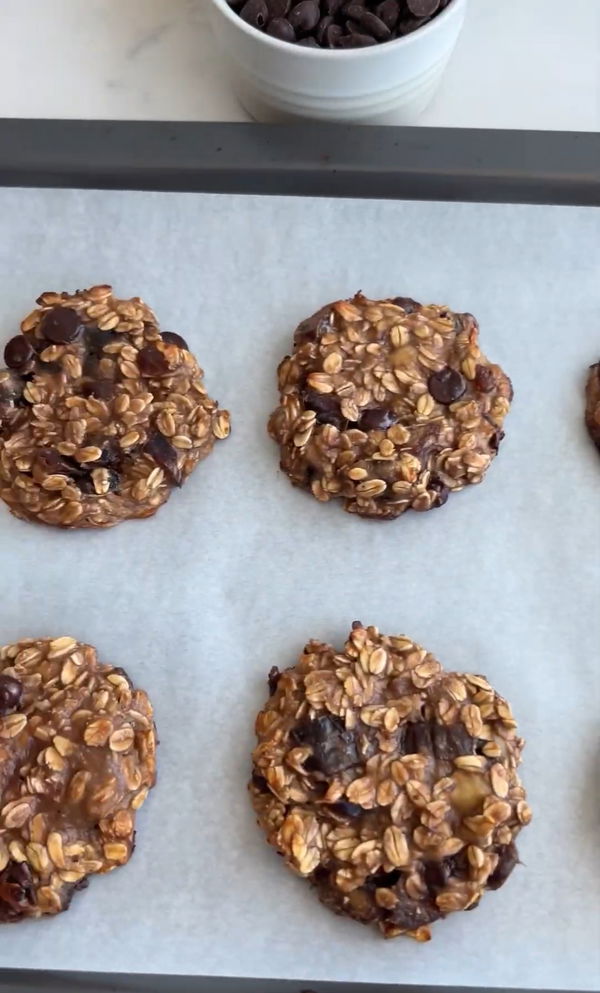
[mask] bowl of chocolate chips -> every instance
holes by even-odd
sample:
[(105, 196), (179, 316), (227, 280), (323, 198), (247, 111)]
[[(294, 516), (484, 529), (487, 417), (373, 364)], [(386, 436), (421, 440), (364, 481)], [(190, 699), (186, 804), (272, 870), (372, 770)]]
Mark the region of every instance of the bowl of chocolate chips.
[(413, 124), (433, 97), (460, 33), (466, 12), (467, 0), (209, 0), (209, 11), (213, 27), (231, 72), (232, 81), (241, 103), (256, 120), (270, 122), (304, 119), (365, 124)]

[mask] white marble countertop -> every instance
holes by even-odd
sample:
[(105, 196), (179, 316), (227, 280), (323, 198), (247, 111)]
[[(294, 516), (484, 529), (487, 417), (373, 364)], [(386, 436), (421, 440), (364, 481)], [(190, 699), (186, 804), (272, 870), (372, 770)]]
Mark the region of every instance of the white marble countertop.
[[(230, 91), (221, 60), (210, 36), (205, 14), (206, 0), (0, 0), (0, 117), (39, 117), (240, 121), (248, 119)], [(467, 22), (440, 92), (418, 123), (431, 126), (600, 131), (600, 0), (470, 0)]]

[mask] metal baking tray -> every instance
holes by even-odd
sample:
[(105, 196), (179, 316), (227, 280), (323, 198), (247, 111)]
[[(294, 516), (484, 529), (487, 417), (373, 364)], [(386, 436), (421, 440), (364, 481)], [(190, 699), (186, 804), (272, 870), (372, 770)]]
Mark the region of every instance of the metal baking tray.
[[(280, 195), (531, 204), (600, 207), (600, 135), (594, 134), (405, 128), (368, 128), (312, 125), (296, 126), (80, 121), (0, 120), (0, 186)], [(423, 993), (423, 986), (310, 982), (310, 960), (305, 981), (189, 977), (3, 970), (0, 943), (0, 990), (15, 993), (86, 991), (90, 993), (314, 993), (365, 993), (369, 990)], [(442, 993), (460, 993), (457, 987), (434, 987)], [(35, 966), (35, 948), (30, 961)]]

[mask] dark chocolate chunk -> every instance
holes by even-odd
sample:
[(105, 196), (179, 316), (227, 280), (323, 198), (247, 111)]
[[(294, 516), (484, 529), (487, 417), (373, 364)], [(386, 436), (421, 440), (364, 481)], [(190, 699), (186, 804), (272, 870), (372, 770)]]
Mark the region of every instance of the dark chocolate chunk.
[(345, 421), (340, 408), (340, 400), (336, 396), (329, 394), (321, 394), (316, 391), (310, 390), (305, 390), (302, 395), (303, 402), (307, 409), (315, 411), (317, 415), (316, 419), (318, 423), (325, 424), (331, 424), (339, 428), (343, 426)]
[(11, 860), (0, 873), (0, 922), (15, 921), (24, 915), (28, 907), (35, 904), (35, 894), (31, 872), (27, 862), (20, 863)]
[(398, 422), (398, 418), (396, 414), (388, 408), (378, 407), (370, 408), (363, 411), (359, 419), (357, 426), (361, 431), (380, 430), (385, 430)]
[(159, 432), (153, 432), (146, 443), (145, 450), (155, 461), (159, 467), (163, 469), (172, 483), (178, 487), (182, 485), (183, 477), (182, 471), (178, 464), (178, 452), (164, 436)]
[(489, 440), (489, 447), (497, 454), (499, 450), (500, 445), (505, 436), (505, 432), (502, 430), (498, 430), (493, 433)]
[(260, 792), (264, 793), (268, 793), (270, 792), (267, 780), (261, 775), (253, 771), (252, 776), (252, 783)]
[(365, 813), (364, 808), (359, 805), (346, 800), (341, 800), (329, 805), (327, 809), (340, 816), (340, 817), (352, 819), (360, 816)]
[(296, 744), (310, 746), (313, 752), (313, 766), (315, 771), (319, 771), (327, 775), (333, 775), (355, 765), (360, 761), (353, 733), (345, 728), (342, 720), (334, 715), (326, 714), (303, 723), (293, 730), (290, 735)]
[(446, 504), (450, 492), (448, 487), (436, 476), (431, 476), (429, 483), (428, 488), (436, 493), (435, 507), (440, 507)]
[(495, 890), (501, 887), (506, 881), (519, 861), (517, 847), (512, 841), (511, 843), (499, 849), (499, 860), (496, 868), (489, 878), (487, 884), (488, 889)]
[(33, 361), (35, 357), (35, 353), (27, 337), (21, 334), (10, 339), (6, 345), (4, 351), (4, 361), (7, 367), (13, 371), (22, 372), (29, 371), (33, 366)]
[(172, 344), (183, 350), (189, 350), (189, 346), (183, 337), (174, 332), (163, 332), (162, 337), (163, 343)]
[(56, 344), (67, 344), (76, 340), (82, 332), (83, 325), (76, 310), (66, 307), (55, 307), (45, 314), (40, 325), (40, 331), (43, 337)]
[(269, 693), (271, 697), (275, 693), (279, 680), (281, 676), (281, 672), (277, 666), (273, 666), (270, 670), (268, 676)]
[(415, 312), (421, 305), (416, 301), (411, 298), (401, 297), (393, 298), (392, 303), (400, 307), (408, 314)]
[(97, 380), (82, 384), (81, 392), (84, 397), (94, 397), (100, 400), (107, 401), (114, 399), (116, 391), (116, 387), (113, 381), (106, 379)]
[(394, 886), (398, 883), (402, 876), (400, 869), (395, 869), (388, 872), (380, 871), (367, 877), (366, 884), (367, 886), (375, 888), (389, 888)]
[(137, 359), (138, 367), (142, 376), (149, 378), (159, 378), (169, 373), (169, 364), (164, 354), (154, 345), (150, 344), (145, 346), (139, 351)]
[(428, 388), (430, 393), (435, 400), (441, 404), (448, 405), (458, 400), (464, 393), (466, 389), (466, 383), (463, 376), (457, 371), (447, 366), (442, 369), (434, 373), (429, 377), (428, 384)]
[(442, 761), (451, 761), (458, 756), (474, 754), (475, 750), (476, 740), (469, 735), (462, 724), (448, 725), (448, 726), (426, 721), (404, 724), (398, 750), (403, 754), (423, 753), (431, 755)]
[(40, 448), (36, 454), (36, 460), (46, 474), (62, 474), (67, 476), (77, 482), (88, 478), (89, 474), (88, 470), (79, 465), (74, 459), (63, 455), (51, 448)]
[(420, 927), (434, 922), (443, 916), (433, 901), (417, 901), (409, 898), (400, 887), (396, 892), (399, 901), (393, 909), (386, 912), (385, 917), (399, 927), (408, 930), (414, 930)]
[(3, 717), (17, 709), (21, 699), (23, 688), (21, 682), (17, 679), (11, 676), (4, 674), (0, 674), (0, 717)]

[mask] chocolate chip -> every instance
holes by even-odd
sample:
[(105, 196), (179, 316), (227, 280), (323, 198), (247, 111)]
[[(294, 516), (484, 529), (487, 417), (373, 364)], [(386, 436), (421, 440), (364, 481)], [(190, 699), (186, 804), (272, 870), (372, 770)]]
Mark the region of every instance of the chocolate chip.
[(478, 364), (475, 371), (474, 386), (478, 391), (485, 393), (491, 392), (494, 388), (495, 384), (495, 378), (493, 372), (490, 367)]
[(267, 28), (267, 34), (280, 40), (290, 42), (296, 41), (296, 34), (294, 28), (286, 18), (280, 17), (276, 17), (271, 20)]
[(164, 354), (154, 345), (147, 345), (139, 351), (137, 359), (138, 367), (142, 376), (150, 378), (158, 378), (169, 373), (169, 364)]
[(325, 307), (300, 323), (294, 334), (294, 346), (299, 347), (304, 343), (316, 341), (331, 328), (330, 319), (331, 311), (331, 307)]
[(437, 12), (440, 2), (440, 0), (406, 0), (406, 4), (409, 10), (415, 17), (420, 18), (431, 17)]
[(443, 506), (447, 502), (450, 490), (437, 476), (432, 476), (429, 481), (428, 488), (437, 494), (434, 506), (439, 507)]
[(20, 681), (6, 674), (0, 674), (0, 717), (5, 716), (15, 710), (19, 705), (21, 699), (23, 687)]
[(336, 396), (329, 394), (321, 394), (312, 390), (305, 390), (302, 395), (302, 399), (306, 408), (315, 411), (317, 415), (316, 419), (318, 423), (325, 424), (331, 424), (339, 428), (345, 424), (345, 420), (341, 414), (340, 401)]
[(313, 768), (327, 775), (333, 775), (355, 765), (360, 761), (353, 733), (345, 728), (342, 720), (336, 716), (327, 714), (307, 721), (293, 729), (290, 736), (296, 744), (311, 746), (313, 753)]
[(389, 888), (394, 886), (398, 883), (402, 876), (400, 869), (395, 869), (388, 872), (381, 871), (367, 877), (366, 882), (367, 885), (374, 888)]
[(378, 407), (370, 408), (363, 411), (359, 419), (357, 426), (361, 431), (380, 430), (385, 430), (398, 422), (398, 418), (396, 414), (388, 408)]
[(421, 305), (416, 301), (411, 298), (401, 297), (397, 297), (392, 300), (393, 304), (400, 307), (409, 315), (419, 309)]
[(14, 404), (21, 399), (25, 383), (22, 377), (14, 372), (9, 372), (7, 376), (0, 381), (0, 403)]
[(100, 400), (107, 401), (114, 399), (116, 391), (116, 386), (113, 381), (100, 379), (83, 384), (81, 388), (82, 395), (86, 397), (94, 397)]
[(400, 10), (400, 5), (398, 0), (384, 0), (376, 6), (375, 13), (391, 31), (396, 27), (398, 21)]
[(328, 806), (326, 809), (331, 810), (333, 813), (345, 818), (353, 819), (360, 816), (365, 813), (364, 808), (357, 804), (345, 800), (341, 800)]
[(62, 307), (55, 307), (46, 313), (41, 322), (40, 331), (44, 338), (56, 344), (66, 344), (75, 341), (84, 328), (77, 312), (73, 308)]
[[(227, 0), (231, 8), (250, 25), (282, 41), (316, 49), (320, 47), (348, 49), (372, 46), (411, 32), (421, 27), (446, 6), (447, 0), (403, 0)], [(415, 15), (414, 10), (429, 11), (423, 15)]]
[(428, 384), (428, 388), (430, 393), (435, 400), (441, 404), (448, 405), (459, 399), (464, 393), (466, 389), (466, 383), (463, 376), (457, 371), (447, 366), (446, 367), (434, 373), (429, 377)]
[(315, 28), (318, 24), (321, 17), (318, 0), (300, 0), (300, 2), (295, 4), (291, 9), (288, 16), (289, 22), (297, 33), (307, 34)]
[(343, 49), (363, 48), (377, 44), (376, 40), (371, 36), (360, 33), (354, 33), (353, 33), (340, 37), (337, 43), (337, 47)]
[(4, 349), (4, 362), (9, 369), (20, 372), (27, 370), (32, 366), (35, 357), (35, 353), (29, 341), (24, 335), (20, 334), (9, 340)]
[(9, 921), (16, 920), (22, 916), (27, 907), (35, 905), (35, 894), (31, 871), (27, 862), (21, 863), (11, 860), (0, 873), (0, 921)]
[(376, 14), (355, 3), (350, 5), (347, 9), (348, 16), (358, 23), (364, 31), (372, 37), (379, 41), (384, 41), (391, 37), (391, 32), (383, 20), (379, 18)]
[(250, 25), (261, 30), (265, 27), (268, 19), (269, 13), (265, 0), (247, 0), (240, 10), (240, 17)]
[(496, 430), (491, 436), (489, 440), (489, 448), (497, 454), (499, 450), (500, 445), (505, 436), (505, 432), (502, 430)]
[(513, 842), (499, 849), (499, 860), (496, 868), (489, 878), (487, 884), (488, 889), (495, 890), (501, 887), (506, 881), (519, 861), (517, 848)]
[(264, 793), (268, 793), (270, 792), (267, 780), (261, 775), (253, 771), (252, 776), (252, 783), (260, 792)]
[(145, 450), (155, 461), (159, 467), (163, 469), (172, 483), (178, 487), (182, 485), (183, 477), (182, 471), (178, 465), (178, 452), (160, 432), (153, 432), (150, 436), (145, 446)]
[(273, 666), (270, 670), (268, 676), (269, 695), (271, 696), (275, 693), (279, 680), (281, 676), (281, 673), (277, 666)]
[(172, 332), (162, 332), (162, 341), (165, 343), (174, 345), (181, 349), (189, 351), (189, 346), (183, 337), (176, 333)]
[(89, 472), (71, 458), (63, 455), (50, 447), (38, 449), (36, 453), (36, 461), (45, 474), (62, 474), (67, 476), (77, 482), (88, 478)]
[(432, 861), (424, 863), (424, 881), (431, 895), (435, 897), (439, 892), (445, 888), (451, 876), (451, 870), (448, 859), (439, 861)]

